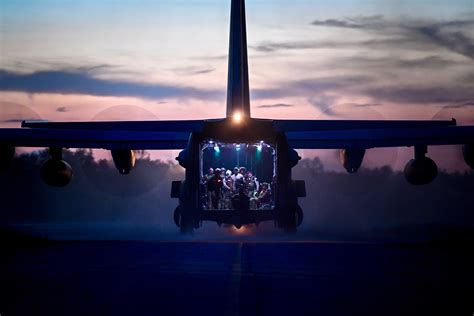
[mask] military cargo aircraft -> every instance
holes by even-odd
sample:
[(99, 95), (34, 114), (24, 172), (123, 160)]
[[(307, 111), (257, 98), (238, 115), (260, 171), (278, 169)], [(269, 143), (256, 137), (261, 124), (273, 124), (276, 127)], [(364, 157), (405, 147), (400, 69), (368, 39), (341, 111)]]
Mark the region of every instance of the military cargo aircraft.
[[(285, 231), (294, 232), (303, 219), (303, 212), (298, 204), (298, 198), (306, 196), (304, 182), (292, 179), (292, 169), (301, 159), (295, 149), (339, 149), (342, 164), (349, 173), (357, 172), (368, 149), (378, 147), (390, 147), (407, 146), (414, 148), (414, 158), (407, 163), (405, 170), (406, 180), (415, 185), (428, 184), (436, 178), (437, 164), (427, 156), (428, 146), (461, 144), (466, 163), (474, 169), (474, 126), (457, 126), (455, 119), (444, 121), (358, 120), (277, 120), (252, 118), (249, 91), (245, 6), (244, 0), (231, 0), (230, 40), (228, 67), (227, 113), (225, 118), (212, 118), (207, 120), (92, 122), (52, 122), (24, 121), (19, 129), (0, 129), (0, 162), (5, 166), (14, 156), (16, 147), (49, 147), (50, 159), (41, 167), (41, 177), (47, 184), (60, 187), (68, 184), (71, 180), (73, 172), (69, 164), (62, 160), (62, 148), (98, 148), (110, 150), (116, 167), (121, 174), (128, 174), (135, 166), (135, 150), (182, 150), (176, 159), (185, 170), (185, 180), (172, 182), (171, 196), (180, 200), (174, 214), (174, 219), (182, 233), (190, 233), (204, 221), (213, 221), (227, 226), (232, 225), (238, 228), (248, 224), (257, 224), (263, 221), (273, 221)], [(266, 178), (272, 188), (272, 198), (265, 208), (240, 203), (238, 207), (227, 206), (219, 210), (206, 202), (206, 188), (203, 184), (205, 157), (209, 151), (216, 153), (233, 150), (236, 154), (231, 164), (239, 164), (240, 154), (251, 158), (261, 154), (267, 166), (271, 166), (272, 174)]]

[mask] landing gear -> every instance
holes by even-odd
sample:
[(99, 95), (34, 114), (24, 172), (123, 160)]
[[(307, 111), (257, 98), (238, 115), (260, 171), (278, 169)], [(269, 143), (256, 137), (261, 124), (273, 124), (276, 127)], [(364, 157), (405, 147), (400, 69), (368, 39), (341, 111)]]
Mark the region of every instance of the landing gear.
[(181, 234), (189, 234), (193, 233), (194, 228), (198, 228), (198, 225), (197, 225), (195, 220), (190, 216), (185, 216), (181, 211), (181, 210), (180, 206), (177, 206), (174, 212), (173, 217), (175, 223), (178, 228), (179, 226)]
[(296, 209), (297, 225), (298, 227), (301, 226), (302, 222), (303, 222), (304, 216), (302, 208), (298, 205), (297, 204)]
[(296, 205), (295, 207), (283, 213), (277, 223), (279, 227), (283, 229), (285, 233), (294, 233), (297, 231), (297, 227), (298, 227), (302, 224), (303, 218), (303, 212), (300, 206)]
[(174, 222), (179, 229), (181, 222), (181, 210), (179, 204), (175, 209), (173, 216)]
[(192, 217), (188, 216), (181, 215), (180, 218), (180, 226), (179, 224), (181, 234), (185, 234), (187, 235), (192, 234), (194, 229), (195, 225), (194, 221)]
[(174, 212), (173, 217), (176, 226), (180, 228), (180, 232), (183, 234), (190, 234), (192, 233), (194, 228), (197, 228), (194, 219), (190, 216), (185, 216), (181, 211), (181, 207), (177, 206)]

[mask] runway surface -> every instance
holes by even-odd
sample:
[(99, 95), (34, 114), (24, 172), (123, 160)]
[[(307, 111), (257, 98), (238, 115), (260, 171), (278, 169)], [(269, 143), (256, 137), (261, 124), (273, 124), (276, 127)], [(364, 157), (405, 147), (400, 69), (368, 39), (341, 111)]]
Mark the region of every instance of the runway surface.
[(307, 242), (301, 243), (204, 242), (59, 242), (43, 247), (2, 251), (0, 265), (0, 316), (26, 315), (280, 315), (474, 315), (474, 256), (472, 246), (398, 245), (326, 243)]

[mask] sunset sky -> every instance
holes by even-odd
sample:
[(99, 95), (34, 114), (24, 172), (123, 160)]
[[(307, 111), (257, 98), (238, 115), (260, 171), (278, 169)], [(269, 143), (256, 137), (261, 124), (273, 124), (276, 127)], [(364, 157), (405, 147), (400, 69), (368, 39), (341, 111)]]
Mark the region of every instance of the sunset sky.
[[(69, 120), (110, 120), (216, 118), (225, 116), (225, 100), (230, 2), (221, 0), (209, 1), (114, 1), (0, 0), (0, 126), (18, 126), (22, 119)], [(357, 1), (353, 0), (315, 1), (247, 0), (247, 19), (252, 112), (253, 117), (272, 118), (336, 119), (442, 119), (454, 117), (462, 124), (474, 124), (474, 1)], [(400, 168), (405, 162), (409, 151), (390, 149), (377, 152), (383, 159), (367, 157), (374, 165), (388, 163)], [(440, 156), (440, 168), (459, 168), (459, 155), (434, 150), (432, 156)], [(163, 157), (170, 158), (176, 153), (166, 152)], [(316, 152), (301, 152), (308, 157)]]

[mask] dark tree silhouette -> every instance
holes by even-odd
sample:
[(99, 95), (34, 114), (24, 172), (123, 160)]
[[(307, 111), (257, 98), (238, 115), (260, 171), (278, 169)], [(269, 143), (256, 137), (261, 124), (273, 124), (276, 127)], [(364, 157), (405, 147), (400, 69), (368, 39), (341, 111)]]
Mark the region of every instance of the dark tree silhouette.
[[(474, 226), (474, 173), (448, 173), (442, 170), (433, 184), (421, 187), (414, 187), (406, 182), (401, 172), (395, 172), (389, 167), (362, 170), (356, 174), (350, 174), (326, 171), (318, 158), (302, 160), (294, 170), (294, 178), (306, 181), (308, 197), (300, 200), (306, 218), (300, 229), (300, 236), (312, 236), (335, 239), (409, 238), (444, 238), (453, 235), (453, 231), (471, 231)], [(50, 223), (75, 222), (87, 223), (102, 222), (117, 222), (132, 225), (137, 223), (155, 225), (163, 230), (175, 231), (171, 215), (178, 202), (169, 198), (171, 181), (183, 179), (185, 171), (173, 162), (153, 160), (144, 152), (140, 153), (136, 167), (130, 175), (120, 175), (110, 160), (95, 160), (90, 150), (65, 151), (65, 158), (74, 169), (74, 178), (69, 186), (61, 189), (48, 187), (39, 178), (39, 168), (48, 156), (45, 150), (17, 156), (9, 169), (0, 176), (0, 196), (1, 200), (0, 223), (12, 224), (37, 222)], [(258, 227), (258, 233), (275, 232), (272, 224)]]

